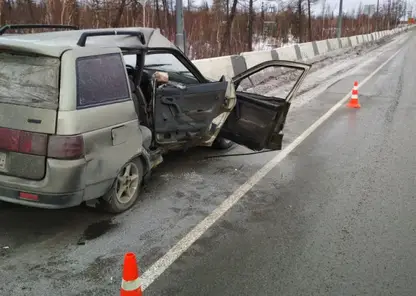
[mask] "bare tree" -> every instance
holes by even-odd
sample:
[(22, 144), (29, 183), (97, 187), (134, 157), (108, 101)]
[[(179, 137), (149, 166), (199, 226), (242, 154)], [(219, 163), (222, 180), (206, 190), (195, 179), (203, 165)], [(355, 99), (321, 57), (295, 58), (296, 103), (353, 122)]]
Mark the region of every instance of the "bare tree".
[(311, 42), (313, 37), (312, 36), (312, 26), (311, 9), (311, 0), (307, 0), (308, 10), (308, 33), (309, 41)]
[(391, 12), (391, 0), (388, 0), (387, 16), (387, 29), (390, 29)]
[(298, 18), (297, 22), (298, 30), (298, 34), (299, 42), (302, 43), (303, 41), (302, 34), (303, 36), (303, 29), (302, 16), (303, 12), (302, 7), (302, 1), (304, 0), (298, 0), (297, 13)]
[(248, 26), (248, 32), (247, 49), (248, 51), (252, 51), (253, 37), (253, 24), (255, 15), (254, 14), (253, 0), (249, 0), (249, 7)]
[(121, 0), (119, 4), (118, 3), (118, 7), (117, 11), (116, 16), (112, 22), (111, 25), (113, 27), (119, 27), (120, 22), (126, 5), (126, 0)]
[[(223, 37), (223, 41), (220, 45), (219, 52), (219, 56), (223, 55), (225, 53), (226, 49), (227, 48), (228, 52), (231, 48), (231, 29), (234, 19), (236, 15), (237, 9), (238, 0), (233, 0), (233, 4), (232, 5), (230, 14), (228, 18), (227, 18), (225, 30)], [(228, 47), (223, 46), (226, 44), (227, 46)]]
[[(287, 43), (292, 39), (301, 41), (331, 38), (335, 35), (335, 11), (328, 5), (329, 1), (322, 0), (322, 13), (319, 17), (313, 15), (313, 6), (317, 0), (275, 0), (279, 5), (279, 10), (270, 9), (272, 4), (263, 5), (260, 13), (255, 12), (255, 0), (213, 0), (215, 5), (208, 5), (205, 1), (201, 4), (194, 0), (188, 0), (188, 9), (185, 13), (185, 28), (193, 59), (229, 54), (237, 54), (243, 51), (252, 50), (256, 41), (256, 36), (261, 36), (277, 46)], [(142, 5), (136, 0), (0, 0), (0, 23), (58, 23), (75, 24), (85, 28), (119, 26), (142, 26)], [(174, 0), (153, 0), (147, 6), (146, 11), (150, 21), (147, 25), (159, 27), (164, 35), (173, 41), (175, 32), (174, 19)], [(406, 13), (406, 0), (380, 0), (379, 23), (379, 29), (384, 30), (389, 26), (395, 26)], [(344, 36), (362, 34), (362, 30), (367, 27), (367, 18), (362, 16), (362, 4), (356, 15), (349, 13), (344, 16), (343, 23)], [(369, 22), (375, 23), (376, 16), (370, 16)]]

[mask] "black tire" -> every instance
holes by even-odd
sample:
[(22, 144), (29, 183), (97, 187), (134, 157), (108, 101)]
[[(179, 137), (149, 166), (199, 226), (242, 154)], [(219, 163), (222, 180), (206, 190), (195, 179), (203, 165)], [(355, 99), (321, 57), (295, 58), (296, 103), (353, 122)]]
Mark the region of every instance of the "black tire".
[(232, 147), (235, 144), (231, 141), (223, 138), (216, 138), (212, 145), (213, 148), (215, 149), (222, 150), (226, 150)]
[[(121, 213), (129, 209), (134, 205), (138, 198), (143, 183), (143, 179), (144, 171), (142, 161), (137, 158), (131, 160), (123, 166), (116, 178), (112, 186), (108, 192), (101, 198), (99, 204), (99, 208), (103, 211), (116, 214)], [(120, 182), (129, 183), (129, 187), (122, 192), (122, 196), (117, 196), (117, 191), (119, 191), (121, 184)], [(129, 180), (122, 181), (118, 178), (126, 178), (126, 169), (130, 166)], [(134, 174), (132, 173), (137, 174), (137, 183), (132, 181), (133, 180), (130, 174)], [(127, 194), (123, 197), (123, 192)], [(135, 172), (130, 172), (133, 170)], [(130, 188), (131, 190), (127, 192)]]

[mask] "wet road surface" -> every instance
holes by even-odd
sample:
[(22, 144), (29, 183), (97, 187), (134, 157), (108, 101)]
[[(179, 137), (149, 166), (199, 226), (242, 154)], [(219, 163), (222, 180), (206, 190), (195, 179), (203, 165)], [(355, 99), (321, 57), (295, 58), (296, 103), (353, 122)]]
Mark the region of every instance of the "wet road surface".
[[(360, 89), (361, 110), (351, 110), (342, 108), (310, 136), (262, 180), (234, 207), (199, 239), (194, 245), (145, 290), (145, 295), (365, 295), (392, 294), (397, 295), (413, 295), (416, 272), (414, 231), (415, 227), (413, 189), (415, 182), (412, 169), (416, 160), (413, 156), (414, 107), (414, 81), (411, 64), (416, 65), (416, 54), (411, 52), (416, 46), (416, 39), (412, 37), (402, 45), (392, 45), (378, 58), (336, 82), (319, 97), (291, 111), (286, 128), (286, 146), (350, 91), (353, 81), (365, 78), (399, 48), (404, 47), (402, 52)], [(127, 251), (135, 251), (144, 272), (235, 190), (273, 157), (275, 153), (205, 159), (206, 155), (220, 153), (203, 148), (187, 154), (172, 154), (158, 170), (133, 210), (115, 217), (80, 207), (57, 211), (46, 211), (10, 205), (0, 205), (0, 295), (116, 295), (120, 282), (122, 256)], [(245, 148), (237, 147), (227, 153), (249, 152)]]
[[(414, 66), (416, 62), (416, 55), (413, 50), (416, 43), (413, 38), (402, 52), (360, 89), (361, 109), (357, 110), (342, 108), (313, 133), (248, 193), (242, 200), (208, 231), (159, 278), (145, 291), (148, 295), (414, 295), (416, 290), (416, 186), (415, 169), (416, 127), (414, 123), (416, 111)], [(342, 82), (329, 88), (324, 96), (338, 96), (343, 86)]]

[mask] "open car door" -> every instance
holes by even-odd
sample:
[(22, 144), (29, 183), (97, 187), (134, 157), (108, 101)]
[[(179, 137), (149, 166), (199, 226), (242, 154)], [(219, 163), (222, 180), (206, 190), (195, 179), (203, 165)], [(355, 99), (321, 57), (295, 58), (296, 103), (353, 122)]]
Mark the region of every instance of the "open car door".
[(183, 84), (167, 84), (154, 90), (155, 94), (153, 103), (154, 119), (154, 130), (155, 140), (159, 145), (196, 144), (211, 139), (215, 139), (214, 134), (219, 132), (219, 127), (212, 122), (216, 117), (225, 112), (229, 114), (233, 106), (229, 106), (227, 98), (229, 84), (233, 84), (222, 78), (219, 82), (192, 84), (187, 85)]
[(219, 136), (230, 140), (236, 143), (257, 151), (265, 149), (277, 150), (281, 150), (283, 135), (282, 130), (284, 126), (291, 101), (312, 65), (297, 62), (278, 60), (264, 62), (255, 66), (236, 76), (232, 80), (235, 86), (236, 92), (237, 102), (220, 131)]

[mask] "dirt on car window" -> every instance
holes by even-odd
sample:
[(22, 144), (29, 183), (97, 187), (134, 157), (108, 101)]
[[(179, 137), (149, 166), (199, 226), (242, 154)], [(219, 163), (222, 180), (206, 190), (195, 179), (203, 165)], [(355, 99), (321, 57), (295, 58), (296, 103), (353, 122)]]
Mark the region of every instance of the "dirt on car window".
[(29, 56), (17, 54), (5, 53), (0, 53), (0, 103), (5, 103), (35, 107), (46, 109), (57, 109), (59, 97), (59, 72), (60, 60), (57, 58), (34, 56)]

